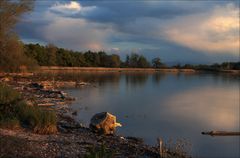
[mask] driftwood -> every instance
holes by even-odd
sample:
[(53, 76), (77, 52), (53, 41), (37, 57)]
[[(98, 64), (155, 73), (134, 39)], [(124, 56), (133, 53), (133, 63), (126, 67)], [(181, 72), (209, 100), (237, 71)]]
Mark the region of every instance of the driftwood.
[(159, 153), (160, 158), (164, 158), (164, 154), (163, 145), (163, 140), (159, 137), (157, 140), (158, 143)]
[(203, 135), (218, 136), (240, 136), (240, 132), (235, 132), (221, 131), (211, 131), (207, 132), (202, 132)]
[(50, 106), (55, 106), (55, 104), (53, 103), (40, 103), (36, 105), (41, 106), (45, 106), (43, 107)]

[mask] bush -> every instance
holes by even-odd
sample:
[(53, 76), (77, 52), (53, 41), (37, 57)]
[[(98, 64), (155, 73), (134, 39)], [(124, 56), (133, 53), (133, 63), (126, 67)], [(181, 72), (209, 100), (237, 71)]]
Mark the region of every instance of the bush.
[(19, 93), (8, 86), (4, 84), (0, 84), (0, 127), (10, 128), (17, 127), (17, 125), (24, 127), (26, 127), (31, 129), (36, 133), (43, 134), (47, 134), (56, 133), (57, 131), (56, 122), (56, 116), (55, 112), (49, 111), (44, 110), (36, 106), (28, 106), (25, 101), (21, 99), (21, 97)]
[(5, 84), (0, 84), (0, 104), (10, 104), (20, 99), (20, 94), (16, 91), (11, 88)]
[(17, 117), (16, 116), (16, 110), (15, 106), (18, 102), (20, 99), (20, 94), (16, 91), (11, 88), (5, 84), (0, 84), (0, 120), (6, 119), (9, 118), (9, 119)]
[(35, 133), (42, 134), (49, 134), (56, 133), (57, 131), (56, 122), (57, 124), (56, 117), (56, 113), (52, 111), (47, 111), (35, 106), (27, 106), (25, 102), (21, 102), (18, 106), (18, 116), (20, 121), (22, 122), (23, 126), (25, 126), (32, 129)]

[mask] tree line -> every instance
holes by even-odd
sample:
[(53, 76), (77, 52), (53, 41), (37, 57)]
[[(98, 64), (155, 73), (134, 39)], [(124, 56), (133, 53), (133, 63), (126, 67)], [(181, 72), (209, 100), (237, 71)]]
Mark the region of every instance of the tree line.
[(126, 54), (126, 58), (123, 62), (120, 58), (119, 55), (115, 54), (108, 55), (105, 51), (92, 52), (94, 51), (79, 52), (57, 47), (52, 44), (48, 44), (47, 46), (43, 46), (38, 44), (25, 44), (24, 49), (25, 55), (36, 63), (41, 66), (56, 66), (79, 67), (110, 67), (117, 68), (115, 67), (132, 68), (168, 68), (187, 69), (210, 70), (240, 70), (240, 62), (224, 62), (220, 64), (217, 63), (209, 65), (204, 64), (196, 65), (189, 64), (181, 65), (179, 64), (169, 67), (164, 64), (159, 57), (154, 58), (151, 62), (147, 60), (145, 56), (134, 53), (127, 55)]
[(148, 68), (152, 67), (159, 68), (165, 67), (166, 66), (162, 63), (160, 58), (154, 58), (150, 63), (143, 55), (139, 55), (134, 53), (126, 56), (126, 60), (124, 61), (121, 60), (119, 55), (115, 54), (110, 54), (109, 56), (106, 52), (102, 51), (94, 52), (92, 51), (80, 52), (57, 47), (52, 44), (48, 44), (47, 46), (43, 46), (38, 44), (26, 44), (24, 47), (24, 51), (28, 58), (30, 58), (36, 61), (38, 65), (43, 66), (57, 66), (80, 67), (120, 67), (143, 68)]
[(224, 62), (222, 63), (216, 63), (208, 65), (206, 64), (201, 64), (197, 65), (187, 64), (182, 65), (178, 64), (174, 66), (172, 66), (172, 68), (183, 69), (188, 69), (205, 70), (211, 71), (222, 70), (240, 70), (240, 62)]

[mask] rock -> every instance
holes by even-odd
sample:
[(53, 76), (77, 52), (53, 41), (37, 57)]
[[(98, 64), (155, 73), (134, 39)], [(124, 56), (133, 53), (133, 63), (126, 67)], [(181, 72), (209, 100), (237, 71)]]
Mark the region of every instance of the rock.
[(128, 140), (131, 140), (132, 142), (136, 143), (140, 144), (138, 143), (143, 143), (143, 139), (141, 138), (133, 137), (129, 136), (125, 138)]
[(11, 77), (3, 77), (5, 78), (1, 78), (0, 81), (5, 82), (9, 82), (13, 80), (13, 78)]
[(71, 115), (75, 115), (76, 116), (77, 115), (77, 111), (75, 111), (71, 113), (73, 114)]
[(43, 87), (41, 84), (37, 83), (31, 83), (30, 86), (37, 89), (42, 89)]
[(50, 90), (54, 89), (53, 83), (50, 81), (43, 81), (39, 84), (43, 87), (44, 90)]
[(90, 126), (89, 124), (90, 129), (94, 131), (95, 132), (103, 134), (114, 134), (115, 132), (116, 127), (120, 127), (122, 126), (121, 124), (116, 122), (116, 116), (113, 115), (107, 112), (100, 112), (102, 113), (98, 113), (94, 115), (91, 119)]

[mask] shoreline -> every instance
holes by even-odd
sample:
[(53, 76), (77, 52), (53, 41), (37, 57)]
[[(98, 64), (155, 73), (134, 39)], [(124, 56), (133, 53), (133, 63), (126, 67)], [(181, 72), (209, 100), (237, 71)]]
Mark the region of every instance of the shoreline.
[(115, 68), (97, 67), (69, 67), (51, 66), (41, 66), (39, 71), (43, 71), (46, 72), (51, 71), (49, 72), (54, 71), (58, 72), (59, 71), (67, 71), (86, 72), (162, 72), (181, 73), (199, 73), (210, 72), (214, 73), (235, 74), (240, 74), (240, 70), (208, 70), (186, 69), (168, 68), (156, 68), (158, 69), (152, 68)]
[(154, 73), (158, 72), (163, 73), (172, 73), (176, 74), (183, 73), (189, 74), (208, 73), (216, 74), (231, 75), (240, 75), (240, 70), (202, 70), (190, 69), (186, 69), (168, 68), (164, 69), (144, 68), (116, 68), (96, 67), (69, 67), (49, 66), (40, 66), (37, 70), (30, 72), (23, 72), (11, 73), (1, 72), (0, 70), (0, 77), (8, 76), (17, 77), (31, 77), (37, 74), (46, 73), (78, 73), (85, 72), (102, 73), (106, 72), (119, 73)]
[[(100, 135), (91, 131), (89, 128), (82, 125), (73, 118), (74, 112), (71, 108), (71, 103), (55, 94), (61, 92), (56, 89), (51, 90), (34, 88), (31, 87), (32, 83), (36, 83), (31, 75), (30, 77), (14, 77), (7, 81), (0, 81), (12, 86), (16, 90), (20, 92), (27, 101), (33, 98), (31, 97), (42, 96), (36, 99), (37, 103), (36, 105), (46, 104), (46, 106), (41, 106), (42, 108), (46, 108), (50, 110), (55, 110), (57, 114), (57, 120), (58, 134), (44, 135), (35, 134), (26, 129), (12, 130), (0, 128), (0, 137), (1, 143), (8, 144), (2, 148), (0, 156), (37, 157), (83, 157), (93, 149), (101, 150), (102, 146), (104, 146), (105, 150), (114, 153), (114, 157), (137, 157), (141, 156), (148, 157), (159, 157), (159, 147), (146, 144), (143, 142), (142, 138), (119, 136), (121, 135)], [(172, 151), (166, 150), (165, 154), (172, 158), (179, 154)], [(48, 106), (46, 103), (54, 103), (54, 105)], [(35, 147), (40, 145), (41, 149), (37, 148)], [(12, 149), (8, 149), (10, 145)], [(187, 156), (179, 156), (183, 158)], [(9, 155), (3, 155), (5, 154), (11, 154)]]
[(168, 69), (163, 69), (145, 68), (116, 68), (98, 67), (68, 67), (50, 66), (41, 66), (40, 69), (40, 71), (74, 71), (95, 72), (95, 71), (104, 72), (190, 72), (192, 73), (197, 71), (193, 69), (172, 69), (174, 68)]

